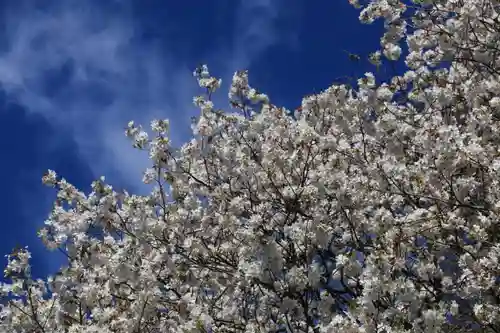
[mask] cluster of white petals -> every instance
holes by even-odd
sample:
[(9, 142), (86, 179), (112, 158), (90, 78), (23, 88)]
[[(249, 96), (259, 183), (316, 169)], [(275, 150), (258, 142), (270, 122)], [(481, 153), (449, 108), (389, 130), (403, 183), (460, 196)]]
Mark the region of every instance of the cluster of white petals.
[(202, 112), (193, 124), (193, 138), (177, 150), (170, 145), (168, 120), (153, 121), (150, 134), (130, 121), (126, 131), (136, 148), (149, 151), (152, 166), (144, 172), (144, 181), (154, 186), (150, 195), (140, 196), (114, 190), (103, 178), (93, 183), (91, 194), (84, 194), (51, 170), (42, 178), (46, 184), (58, 188), (57, 200), (40, 236), (48, 248), (61, 249), (68, 257), (67, 267), (46, 280), (36, 280), (31, 277), (28, 249), (18, 249), (9, 256), (5, 275), (11, 282), (1, 285), (0, 296), (7, 299), (0, 312), (0, 332), (74, 333), (147, 332), (240, 332), (389, 333), (500, 332), (500, 2), (496, 0), (348, 0), (354, 6), (361, 9), (360, 20), (365, 23), (384, 20), (386, 31), (381, 40), (381, 49), (370, 55), (369, 61), (375, 65), (405, 57), (407, 72), (381, 84), (372, 72), (359, 79), (357, 87), (335, 84), (319, 94), (303, 98), (301, 109), (292, 116), (288, 110), (273, 105), (267, 96), (250, 87), (246, 70), (235, 73), (230, 89), (231, 112), (216, 110), (210, 98), (222, 84), (203, 66), (193, 73), (206, 94), (193, 99)]

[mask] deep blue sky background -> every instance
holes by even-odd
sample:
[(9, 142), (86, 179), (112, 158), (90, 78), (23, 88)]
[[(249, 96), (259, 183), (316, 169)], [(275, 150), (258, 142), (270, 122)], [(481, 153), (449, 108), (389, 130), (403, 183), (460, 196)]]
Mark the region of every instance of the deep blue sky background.
[(177, 1), (163, 0), (49, 0), (41, 1), (0, 0), (0, 174), (2, 178), (0, 189), (0, 253), (7, 254), (13, 247), (28, 245), (33, 253), (33, 271), (38, 277), (54, 271), (61, 265), (61, 258), (55, 253), (46, 251), (35, 234), (49, 212), (55, 193), (41, 185), (41, 177), (48, 168), (53, 169), (80, 188), (87, 189), (91, 181), (103, 175), (117, 187), (141, 192), (141, 170), (148, 165), (147, 158), (132, 149), (123, 134), (123, 127), (132, 119), (149, 127), (149, 121), (156, 117), (165, 117), (171, 120), (174, 141), (179, 144), (189, 138), (189, 119), (198, 112), (192, 105), (192, 96), (199, 93), (191, 73), (198, 64), (207, 63), (212, 73), (223, 79), (223, 87), (217, 97), (218, 106), (225, 108), (229, 81), (234, 71), (249, 68), (251, 85), (268, 94), (274, 103), (292, 109), (300, 105), (302, 96), (327, 88), (337, 77), (354, 74), (360, 77), (365, 71), (376, 71), (367, 61), (354, 65), (343, 50), (365, 55), (377, 49), (382, 30), (380, 26), (363, 26), (358, 21), (358, 12), (344, 0), (216, 0), (212, 1), (192, 0)]

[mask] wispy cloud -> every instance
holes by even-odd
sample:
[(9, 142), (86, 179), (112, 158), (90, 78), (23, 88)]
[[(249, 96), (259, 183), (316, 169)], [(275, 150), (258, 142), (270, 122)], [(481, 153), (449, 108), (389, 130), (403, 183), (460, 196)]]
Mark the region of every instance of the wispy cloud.
[(232, 59), (234, 67), (247, 66), (266, 49), (280, 40), (286, 33), (279, 30), (276, 24), (280, 16), (280, 10), (282, 15), (285, 8), (282, 0), (259, 0), (249, 1), (241, 0), (240, 5), (237, 11), (237, 21), (234, 37), (235, 40)]
[[(123, 128), (131, 118), (147, 126), (152, 119), (157, 117), (170, 118), (173, 125), (173, 138), (178, 144), (186, 138), (189, 120), (197, 112), (192, 105), (192, 96), (199, 92), (195, 81), (191, 76), (193, 68), (189, 68), (175, 57), (175, 50), (166, 51), (153, 44), (146, 44), (137, 38), (130, 7), (123, 3), (118, 10), (107, 10), (89, 2), (62, 0), (42, 11), (27, 7), (23, 11), (6, 8), (4, 19), (7, 27), (7, 51), (0, 53), (0, 82), (6, 91), (14, 96), (32, 112), (41, 114), (48, 119), (57, 127), (63, 128), (71, 134), (96, 175), (114, 175), (128, 185), (137, 185), (140, 173), (148, 164), (147, 157), (133, 151), (123, 134)], [(223, 73), (216, 73), (228, 80), (236, 69), (248, 67), (259, 54), (278, 40), (283, 33), (274, 24), (283, 6), (279, 0), (240, 0), (238, 8), (233, 43), (222, 51), (217, 50), (209, 57), (224, 62)]]

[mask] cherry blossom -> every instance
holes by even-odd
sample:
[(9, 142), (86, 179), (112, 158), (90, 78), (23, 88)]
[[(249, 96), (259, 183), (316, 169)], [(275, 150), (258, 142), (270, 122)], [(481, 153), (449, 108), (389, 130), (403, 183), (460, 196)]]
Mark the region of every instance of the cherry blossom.
[(222, 86), (204, 64), (193, 73), (204, 93), (193, 100), (201, 112), (193, 123), (193, 138), (177, 149), (170, 144), (168, 120), (153, 120), (150, 133), (131, 121), (125, 131), (135, 148), (148, 151), (151, 162), (142, 179), (154, 188), (144, 197), (116, 190), (102, 178), (94, 182), (90, 194), (81, 192), (54, 171), (48, 171), (42, 181), (58, 190), (56, 203), (39, 235), (48, 248), (60, 249), (69, 257), (67, 267), (43, 281), (31, 277), (28, 249), (18, 249), (9, 255), (5, 275), (10, 282), (2, 285), (0, 295), (10, 298), (0, 311), (0, 332), (357, 332), (500, 332), (500, 111), (500, 3), (496, 0), (390, 0), (348, 1), (360, 10), (360, 21), (367, 24), (382, 18), (386, 31), (381, 38), (381, 47), (368, 57), (374, 66), (403, 57), (408, 71), (383, 82), (370, 72), (357, 80), (357, 86), (333, 85), (320, 93), (305, 97), (292, 118), (290, 111), (272, 104), (270, 98), (249, 85), (248, 71), (235, 72), (228, 96), (233, 108), (225, 112), (216, 109), (211, 97)]

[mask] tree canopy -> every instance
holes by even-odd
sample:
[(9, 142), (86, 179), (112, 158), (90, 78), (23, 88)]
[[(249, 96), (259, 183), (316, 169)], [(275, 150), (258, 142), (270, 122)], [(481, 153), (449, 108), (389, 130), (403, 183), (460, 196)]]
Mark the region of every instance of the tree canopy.
[(500, 2), (496, 0), (348, 0), (361, 10), (359, 19), (366, 24), (382, 18), (385, 28), (380, 48), (367, 59), (377, 67), (405, 56), (406, 72), (379, 84), (374, 73), (366, 73), (355, 85), (335, 84), (318, 94), (305, 97), (295, 113), (274, 105), (268, 96), (249, 86), (248, 71), (235, 72), (228, 95), (232, 108), (226, 112), (216, 108), (211, 98), (222, 82), (211, 76), (206, 66), (200, 66), (193, 74), (206, 93), (193, 99), (201, 114), (193, 123), (193, 138), (178, 149), (170, 144), (168, 120), (153, 120), (149, 134), (132, 121), (125, 130), (136, 148), (148, 151), (152, 166), (144, 172), (143, 182), (154, 185), (150, 195), (141, 196), (115, 190), (101, 178), (93, 183), (91, 193), (84, 194), (53, 171), (48, 171), (42, 181), (58, 189), (57, 199), (44, 229), (39, 232), (47, 247), (65, 251), (69, 265), (46, 281), (31, 278), (28, 249), (18, 249), (11, 254), (5, 272), (11, 283), (1, 285), (1, 295), (10, 298), (0, 311), (0, 332), (142, 332), (253, 332), (376, 333), (500, 332)]

